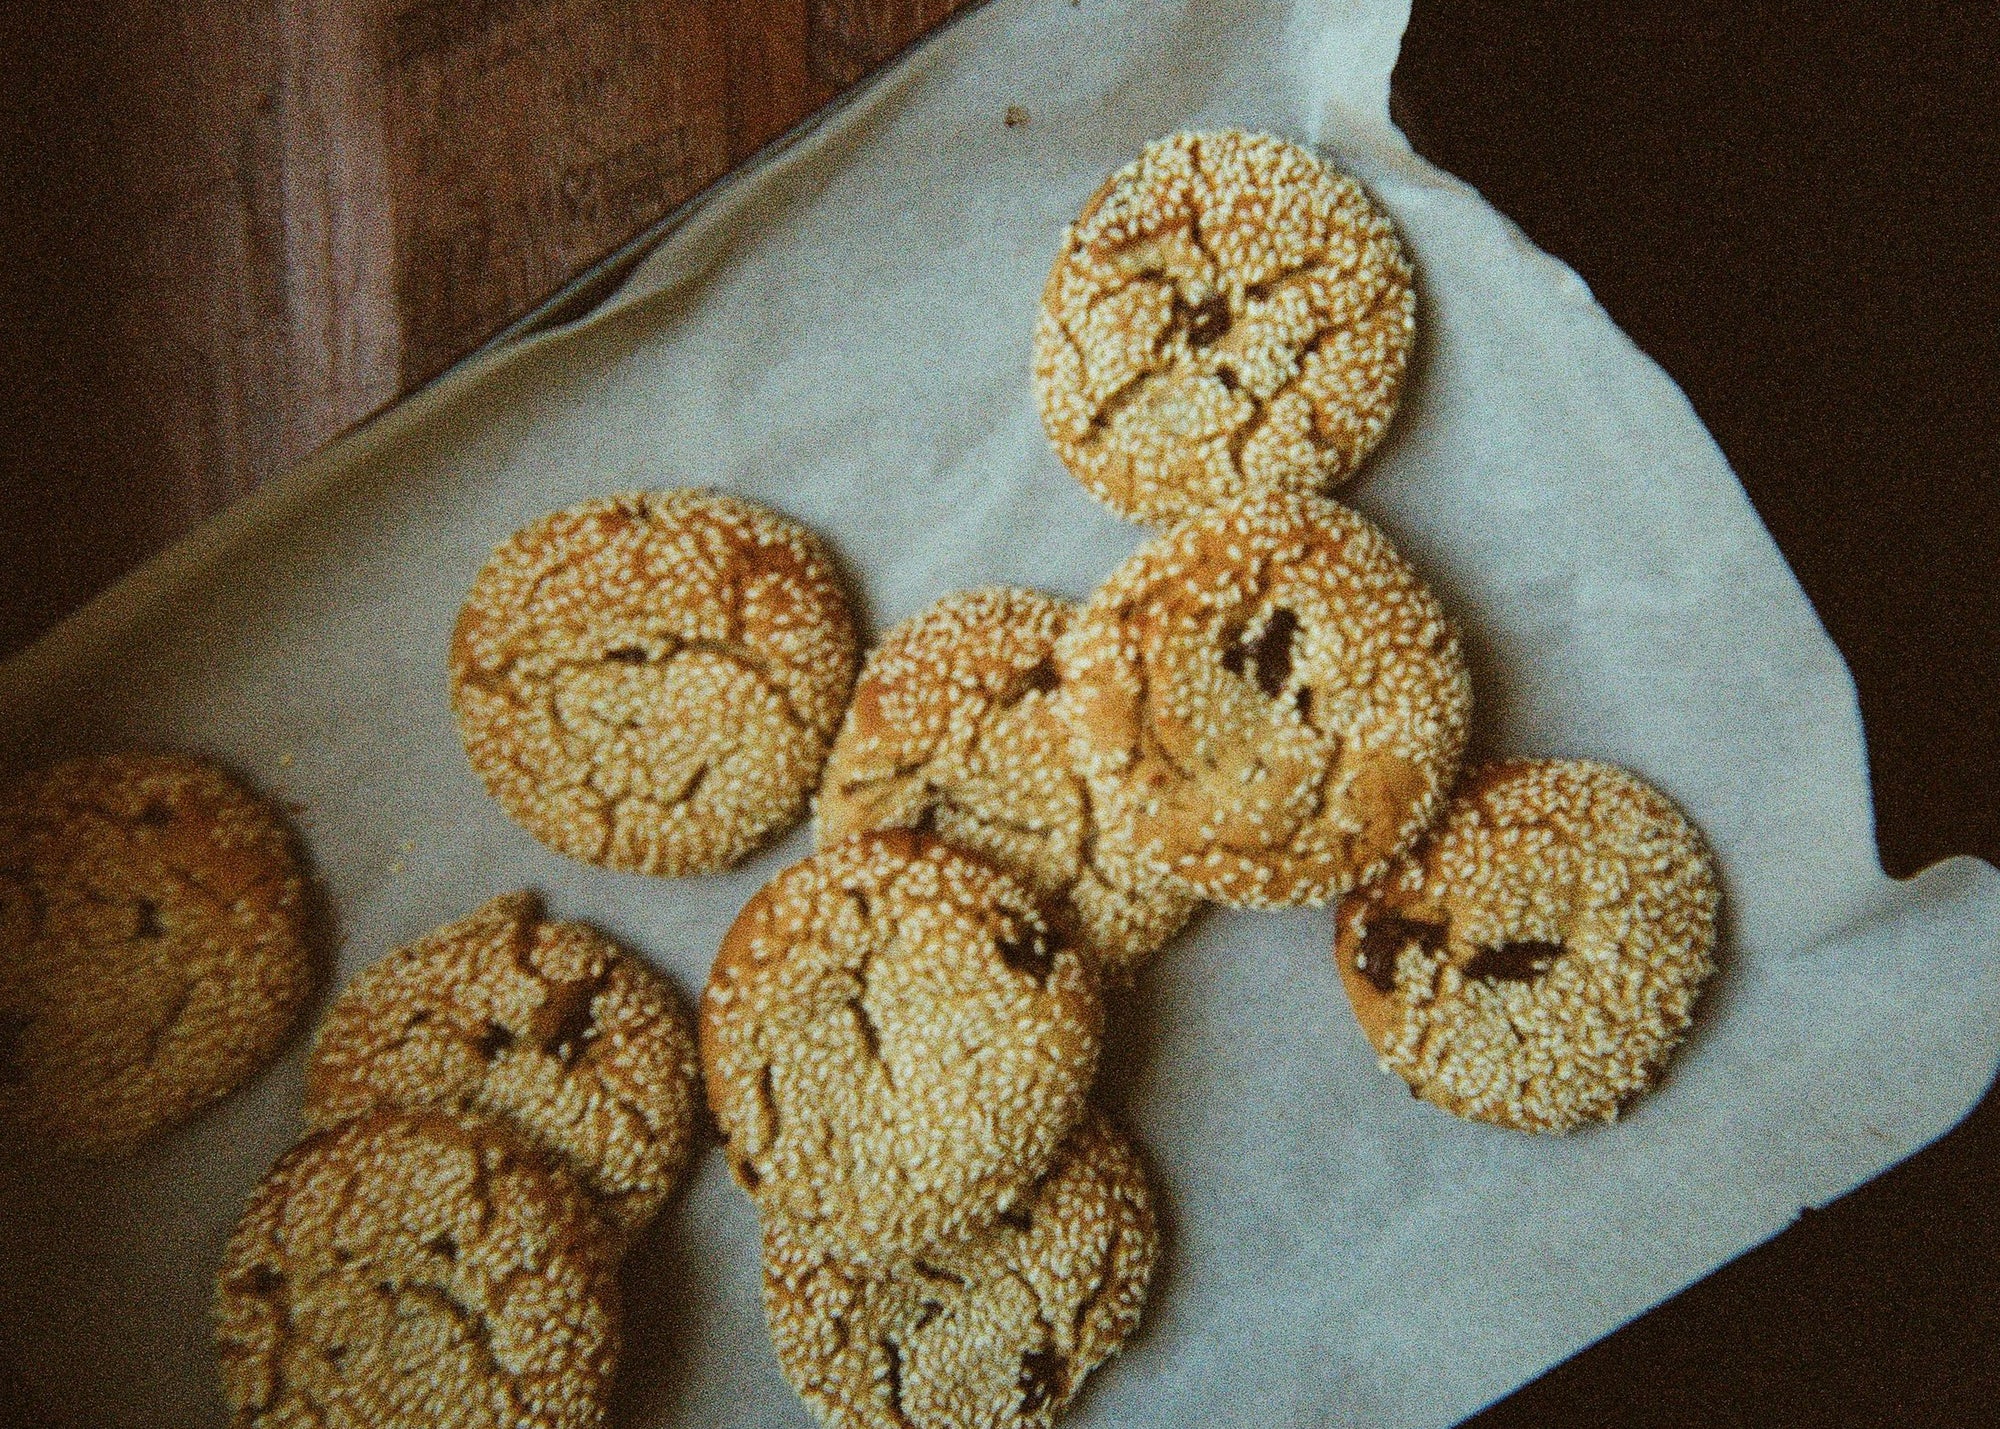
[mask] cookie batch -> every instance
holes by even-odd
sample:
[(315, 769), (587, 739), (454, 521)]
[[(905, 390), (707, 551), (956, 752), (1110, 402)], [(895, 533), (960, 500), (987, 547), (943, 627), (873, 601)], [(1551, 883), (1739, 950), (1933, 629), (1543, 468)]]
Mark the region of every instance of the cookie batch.
[[(1161, 1243), (1143, 1151), (1096, 1104), (1099, 1050), (1133, 983), (1206, 901), (1244, 909), (1333, 905), (1332, 960), (1379, 1066), (1445, 1112), (1526, 1132), (1561, 1133), (1610, 1119), (1657, 1082), (1714, 967), (1720, 882), (1700, 835), (1669, 799), (1626, 770), (1586, 760), (1503, 760), (1466, 769), (1472, 685), (1454, 618), (1380, 528), (1326, 495), (1376, 449), (1398, 404), (1416, 332), (1413, 273), (1391, 224), (1358, 182), (1270, 135), (1203, 132), (1160, 139), (1105, 182), (1062, 236), (1033, 338), (1032, 383), (1054, 453), (1096, 499), (1158, 531), (1081, 603), (1009, 587), (949, 593), (863, 650), (834, 553), (783, 514), (716, 491), (626, 492), (546, 515), (503, 542), (473, 580), (445, 657), (449, 697), (472, 771), (505, 814), (560, 856), (662, 878), (727, 869), (812, 816), (817, 851), (778, 873), (735, 916), (691, 1018), (652, 963), (583, 923), (549, 920), (534, 893), (504, 893), (365, 968), (327, 1010), (308, 1059), (303, 1137), (258, 1186), (224, 1255), (215, 1305), (224, 1394), (237, 1424), (600, 1426), (621, 1343), (618, 1263), (689, 1173), (703, 1095), (729, 1169), (761, 1223), (764, 1308), (779, 1371), (829, 1429), (1045, 1429), (1138, 1328)], [(78, 761), (14, 781), (0, 801), (0, 1116), (86, 1155), (123, 1149), (196, 1113), (274, 1056), (312, 984), (302, 873), (289, 836), (256, 796), (191, 756), (130, 754)]]

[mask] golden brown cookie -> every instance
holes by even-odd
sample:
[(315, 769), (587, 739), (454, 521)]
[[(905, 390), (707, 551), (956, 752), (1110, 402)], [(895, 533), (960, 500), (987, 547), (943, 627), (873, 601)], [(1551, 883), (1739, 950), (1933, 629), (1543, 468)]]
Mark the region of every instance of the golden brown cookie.
[(237, 1429), (298, 1424), (340, 1429), (567, 1429), (600, 1425), (620, 1345), (616, 1237), (572, 1178), (501, 1123), (427, 1112), (374, 1114), (310, 1136), (286, 1153), (254, 1193), (227, 1248), (218, 1281), (216, 1321), (224, 1394)]
[(293, 841), (273, 809), (229, 775), (194, 755), (126, 752), (71, 760), (18, 778), (0, 790), (0, 1119), (86, 1155), (121, 1151), (190, 1117), (244, 1082), (276, 1055), (314, 983), (315, 963), (307, 942), (307, 892)]
[(892, 831), (857, 836), (784, 871), (749, 901), (725, 937), (702, 1000), (699, 1043), (709, 1099), (736, 1175), (763, 1213), (788, 1217), (850, 1258), (869, 1260), (925, 1248), (990, 1221), (1028, 1192), (1081, 1116), (1096, 1064), (1103, 1015), (1096, 984), (1080, 954), (1059, 940), (1024, 887), (984, 862), (922, 834)]
[(800, 818), (853, 683), (857, 653), (854, 626), (829, 553), (815, 537), (787, 519), (739, 498), (702, 490), (617, 495), (544, 516), (501, 545), (479, 574), (460, 614), (449, 655), (452, 698), (469, 759), (495, 800), (542, 842), (571, 857), (625, 871), (677, 875), (727, 868)]
[(823, 848), (859, 831), (887, 827), (928, 828), (959, 847), (978, 853), (1029, 886), (1052, 916), (1077, 932), (1079, 944), (1101, 972), (1127, 978), (1188, 920), (1198, 900), (1101, 852), (1088, 790), (1072, 767), (1066, 733), (1048, 705), (1061, 680), (1053, 650), (1075, 609), (1066, 601), (1027, 590), (995, 588), (954, 594), (890, 631), (868, 656), (826, 769), (817, 804), (817, 835)]
[(1130, 1144), (1100, 1115), (1092, 1111), (1074, 1134), (1051, 1171), (1018, 1208), (970, 1241), (872, 1269), (833, 1258), (779, 1217), (765, 1223), (764, 1292), (767, 1321), (781, 1365), (791, 1383), (825, 1425), (842, 1429), (1045, 1429), (1069, 1403), (1088, 1374), (1119, 1348), (1138, 1325), (1159, 1244), (1146, 1176)]
[(1320, 903), (1373, 876), (1429, 824), (1456, 772), (1467, 734), (1471, 688), (1456, 632), (1423, 581), (1373, 525), (1346, 507), (1308, 496), (1276, 493), (1215, 509), (1142, 546), (1091, 598), (1058, 648), (1065, 679), (1053, 705), (1072, 733), (1072, 754), (1092, 793), (1105, 845), (1205, 897), (1242, 907)]
[(541, 1149), (560, 1159), (627, 1234), (643, 1229), (677, 1186), (689, 1160), (698, 1090), (693, 1026), (676, 993), (656, 972), (586, 924), (545, 920), (537, 896), (524, 892), (495, 897), (472, 914), (392, 952), (354, 977), (320, 1027), (307, 1075), (305, 1119), (319, 1129), (377, 1109), (445, 1107), (510, 1121)]
[(1174, 135), (1154, 142), (1100, 188), (1066, 232), (1043, 295), (1034, 353), (1035, 385), (1046, 430), (1060, 458), (1095, 496), (1129, 519), (1168, 525), (1221, 501), (1270, 490), (1318, 491), (1348, 477), (1379, 442), (1397, 406), (1416, 328), (1412, 274), (1390, 222), (1356, 181), (1293, 144), (1268, 135), (1225, 132)]
[(1712, 971), (1720, 895), (1715, 869), (1699, 835), (1669, 799), (1624, 770), (1591, 761), (1502, 762), (1470, 771), (1432, 835), (1339, 911), (1335, 956), (1359, 1021), (1387, 1069), (1403, 1077), (1417, 1095), (1462, 1116), (1528, 1131), (1559, 1132), (1616, 1116), (1622, 1105), (1650, 1087), (1686, 1030), (1697, 994)]

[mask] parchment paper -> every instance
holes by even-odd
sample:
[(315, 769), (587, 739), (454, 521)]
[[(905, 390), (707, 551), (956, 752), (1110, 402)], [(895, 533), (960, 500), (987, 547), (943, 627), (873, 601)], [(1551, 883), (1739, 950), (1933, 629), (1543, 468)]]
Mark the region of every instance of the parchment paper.
[[(1328, 913), (1212, 913), (1164, 955), (1118, 1015), (1102, 1093), (1144, 1140), (1169, 1214), (1171, 1243), (1141, 1335), (1086, 1391), (1073, 1423), (1434, 1426), (1460, 1418), (1940, 1134), (1975, 1101), (2000, 1056), (2000, 875), (1962, 858), (1898, 885), (1878, 869), (1855, 696), (1842, 663), (1719, 453), (1674, 385), (1615, 329), (1582, 285), (1465, 187), (1416, 158), (1386, 119), (1387, 84), (1407, 10), (1394, 0), (1213, 5), (997, 0), (897, 66), (833, 119), (701, 204), (608, 308), (580, 326), (481, 358), (150, 565), (3, 672), (0, 717), (10, 755), (33, 759), (145, 740), (202, 747), (306, 810), (300, 820), (340, 924), (339, 976), (498, 891), (528, 885), (649, 954), (692, 996), (739, 904), (808, 845), (803, 832), (729, 876), (671, 882), (605, 873), (545, 853), (482, 795), (461, 754), (443, 691), (443, 652), (456, 605), (490, 546), (544, 510), (621, 488), (707, 483), (764, 499), (824, 532), (846, 558), (877, 630), (954, 588), (1011, 580), (1081, 598), (1140, 540), (1064, 475), (1039, 432), (1027, 374), (1034, 305), (1061, 227), (1105, 174), (1157, 134), (1198, 125), (1264, 126), (1312, 144), (1361, 175), (1392, 212), (1421, 267), (1420, 360), (1391, 440), (1349, 494), (1428, 573), (1469, 634), (1482, 751), (1600, 756), (1637, 768), (1688, 808), (1717, 848), (1729, 892), (1725, 969), (1668, 1084), (1616, 1127), (1546, 1141), (1452, 1121), (1375, 1069), (1331, 966)], [(214, 1265), (245, 1194), (297, 1131), (299, 1053), (215, 1113), (129, 1163), (77, 1171), (16, 1164), (1, 1334), (42, 1422), (220, 1424), (206, 1317)], [(689, 1193), (629, 1262), (625, 1424), (805, 1425), (762, 1330), (753, 1213), (710, 1153)]]

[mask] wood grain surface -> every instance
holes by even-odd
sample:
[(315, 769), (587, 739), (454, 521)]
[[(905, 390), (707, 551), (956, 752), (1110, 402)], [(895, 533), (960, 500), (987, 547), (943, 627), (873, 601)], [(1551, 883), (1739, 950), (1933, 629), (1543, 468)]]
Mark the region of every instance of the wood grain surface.
[(0, 544), (0, 654), (13, 649), (180, 532), (437, 373), (896, 54), (971, 0), (651, 0), (212, 0), (192, 7), (153, 0), (100, 0), (74, 7), (12, 8), (0, 19), (9, 194), (0, 240), (27, 259), (6, 274), (6, 521)]

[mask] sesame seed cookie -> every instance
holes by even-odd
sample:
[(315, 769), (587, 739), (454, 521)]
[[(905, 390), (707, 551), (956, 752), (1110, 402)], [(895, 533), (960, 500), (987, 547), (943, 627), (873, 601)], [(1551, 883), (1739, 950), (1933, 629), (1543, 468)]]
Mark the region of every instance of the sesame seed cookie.
[(501, 1123), (427, 1112), (375, 1114), (308, 1137), (285, 1154), (253, 1194), (225, 1253), (217, 1287), (216, 1328), (224, 1393), (236, 1428), (305, 1424), (374, 1429), (575, 1429), (600, 1424), (620, 1345), (616, 1238), (577, 1183)]
[(786, 1376), (824, 1424), (839, 1429), (1045, 1429), (1069, 1403), (1088, 1374), (1119, 1348), (1138, 1325), (1159, 1244), (1146, 1176), (1131, 1145), (1102, 1115), (1091, 1112), (1073, 1136), (1049, 1174), (1017, 1209), (970, 1241), (880, 1268), (858, 1266), (827, 1255), (781, 1218), (766, 1222), (764, 1237), (764, 1295), (768, 1328)]
[(534, 893), (497, 896), (473, 913), (385, 956), (355, 976), (321, 1025), (307, 1072), (305, 1119), (319, 1129), (377, 1109), (443, 1107), (509, 1120), (537, 1146), (565, 1163), (621, 1229), (636, 1235), (678, 1186), (692, 1149), (698, 1078), (692, 1022), (672, 989), (655, 971), (585, 924), (547, 921)]
[(1293, 144), (1267, 134), (1181, 133), (1155, 141), (1101, 186), (1065, 233), (1042, 299), (1034, 352), (1034, 379), (1045, 429), (1064, 464), (1100, 500), (1129, 519), (1168, 525), (1224, 499), (1270, 490), (1319, 491), (1348, 477), (1378, 444), (1397, 406), (1416, 329), (1413, 276), (1391, 224), (1358, 182)]
[(1402, 1076), (1417, 1095), (1461, 1116), (1528, 1131), (1557, 1132), (1616, 1117), (1621, 1106), (1650, 1087), (1687, 1028), (1698, 992), (1711, 974), (1720, 900), (1716, 871), (1698, 833), (1666, 797), (1623, 770), (1594, 762), (1553, 760), (1497, 763), (1471, 771), (1430, 837), (1340, 910), (1335, 955), (1356, 1015), (1385, 1068)]
[(1457, 770), (1467, 735), (1471, 689), (1457, 634), (1428, 587), (1375, 526), (1344, 506), (1295, 493), (1274, 493), (1213, 509), (1140, 548), (1085, 605), (1057, 650), (1066, 679), (1052, 704), (1070, 731), (1072, 754), (1093, 795), (1105, 844), (1201, 896), (1237, 906), (1314, 905), (1373, 877), (1429, 824)]
[(854, 625), (829, 554), (815, 537), (787, 519), (739, 498), (702, 490), (612, 496), (542, 517), (500, 546), (476, 579), (460, 614), (450, 652), (450, 689), (469, 761), (497, 802), (536, 837), (562, 854), (615, 869), (663, 875), (713, 871), (729, 866), (792, 825), (802, 814), (852, 685), (858, 653)]
[(1072, 930), (1100, 973), (1128, 977), (1187, 921), (1198, 900), (1101, 854), (1088, 789), (1071, 765), (1066, 733), (1048, 705), (1061, 680), (1053, 649), (1075, 613), (1069, 602), (1023, 589), (996, 588), (950, 595), (889, 632), (867, 659), (829, 759), (817, 803), (817, 836), (823, 848), (862, 830), (887, 827), (930, 828), (950, 843), (982, 855), (1029, 886), (1052, 915)]
[(276, 1054), (314, 983), (316, 967), (307, 939), (307, 890), (292, 838), (271, 806), (225, 772), (190, 754), (134, 751), (76, 759), (19, 777), (0, 790), (0, 1119), (84, 1155), (122, 1151), (188, 1118), (245, 1082)]
[(866, 1260), (925, 1248), (988, 1222), (1028, 1193), (1083, 1112), (1099, 1049), (1103, 1006), (1084, 958), (1059, 940), (1027, 890), (987, 864), (926, 835), (897, 830), (860, 835), (785, 870), (748, 902), (722, 943), (701, 1003), (700, 1048), (708, 1095), (734, 1171), (763, 1214), (786, 1216), (851, 1258)]

